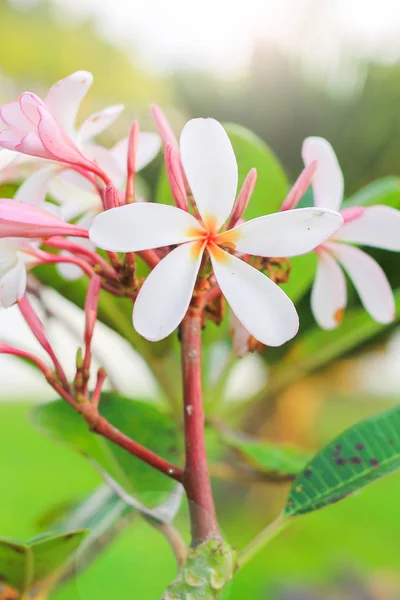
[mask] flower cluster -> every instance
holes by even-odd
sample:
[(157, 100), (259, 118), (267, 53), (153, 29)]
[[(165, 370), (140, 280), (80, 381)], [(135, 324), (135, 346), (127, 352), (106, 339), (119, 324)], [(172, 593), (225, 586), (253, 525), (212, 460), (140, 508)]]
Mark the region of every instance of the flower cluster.
[[(340, 208), (343, 200), (343, 177), (336, 157), (328, 142), (320, 138), (306, 138), (303, 147), (304, 170), (284, 202), (280, 212), (245, 221), (243, 216), (256, 182), (257, 172), (252, 168), (237, 196), (238, 168), (231, 142), (224, 128), (214, 119), (194, 119), (185, 124), (178, 144), (162, 112), (156, 106), (153, 113), (159, 134), (139, 132), (139, 124), (134, 122), (130, 134), (109, 149), (100, 145), (95, 138), (113, 124), (124, 108), (120, 105), (108, 107), (88, 117), (79, 128), (75, 123), (80, 103), (93, 81), (90, 73), (78, 71), (54, 85), (43, 100), (31, 92), (22, 93), (18, 100), (0, 107), (1, 182), (20, 179), (22, 173), (28, 176), (13, 199), (0, 199), (0, 306), (7, 308), (24, 298), (27, 282), (26, 271), (38, 264), (56, 263), (64, 277), (99, 276), (99, 285), (115, 295), (133, 299), (133, 324), (138, 333), (152, 341), (162, 340), (177, 328), (190, 307), (203, 308), (214, 298), (222, 294), (230, 305), (237, 326), (264, 345), (279, 346), (295, 336), (299, 325), (295, 306), (278, 284), (265, 274), (267, 262), (316, 251), (318, 266), (312, 292), (312, 309), (319, 326), (329, 329), (339, 325), (346, 305), (346, 282), (341, 266), (348, 272), (367, 311), (379, 322), (386, 323), (394, 319), (394, 302), (390, 286), (380, 266), (353, 243), (400, 251), (400, 212), (386, 206)], [(165, 151), (165, 164), (175, 206), (158, 204), (139, 197), (135, 189), (135, 174), (155, 158), (163, 140)], [(136, 275), (135, 254), (139, 254), (152, 269), (144, 282)], [(311, 183), (315, 207), (295, 208)], [(95, 251), (96, 246), (106, 251), (107, 260)]]

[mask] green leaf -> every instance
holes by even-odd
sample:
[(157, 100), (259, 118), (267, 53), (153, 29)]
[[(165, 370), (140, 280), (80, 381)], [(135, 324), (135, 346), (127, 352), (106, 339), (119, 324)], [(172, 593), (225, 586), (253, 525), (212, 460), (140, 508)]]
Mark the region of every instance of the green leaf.
[(354, 206), (369, 206), (378, 204), (382, 204), (400, 209), (400, 177), (385, 177), (369, 184), (364, 187), (355, 194), (346, 200), (343, 204), (343, 208)]
[[(229, 136), (237, 159), (239, 171), (238, 191), (251, 168), (256, 168), (258, 173), (256, 187), (244, 216), (248, 219), (278, 211), (288, 191), (288, 181), (281, 165), (276, 156), (262, 140), (250, 131), (243, 127), (229, 123), (223, 125)], [(161, 172), (156, 193), (156, 201), (165, 204), (174, 204), (169, 187), (167, 175), (164, 167)]]
[(248, 129), (228, 122), (224, 127), (229, 136), (237, 159), (239, 171), (239, 180), (238, 191), (251, 168), (256, 168), (258, 176), (254, 192), (244, 215), (247, 220), (266, 214), (278, 212), (288, 192), (289, 184), (281, 163), (265, 142)]
[(281, 287), (294, 303), (298, 303), (307, 292), (311, 286), (315, 275), (316, 267), (316, 252), (312, 252), (300, 256), (292, 257), (289, 260), (291, 267), (288, 282), (281, 285)]
[(400, 407), (395, 407), (376, 416), (367, 419), (351, 427), (337, 437), (326, 446), (308, 463), (303, 471), (298, 476), (291, 487), (284, 515), (290, 517), (314, 511), (340, 500), (371, 482), (398, 469), (400, 465)]
[(67, 532), (59, 535), (44, 535), (25, 543), (4, 538), (0, 538), (0, 581), (15, 588), (22, 593), (34, 585), (58, 571), (67, 561), (71, 559), (88, 531), (85, 530)]
[[(43, 431), (52, 437), (72, 445), (75, 449), (88, 455), (101, 465), (109, 474), (121, 484), (123, 488), (146, 504), (159, 503), (176, 484), (168, 478), (119, 447), (102, 437), (90, 432), (85, 421), (61, 399), (51, 403), (42, 405), (35, 409), (33, 415), (34, 423)], [(179, 460), (179, 438), (175, 422), (155, 407), (114, 393), (104, 393), (101, 398), (100, 413), (113, 425), (130, 437), (172, 462)]]
[(223, 439), (228, 446), (238, 452), (241, 457), (254, 469), (260, 472), (269, 473), (276, 473), (282, 475), (296, 475), (299, 471), (303, 469), (310, 457), (310, 453), (307, 453), (294, 446), (275, 445), (261, 440), (256, 440), (246, 436), (241, 436), (229, 433), (223, 435)]

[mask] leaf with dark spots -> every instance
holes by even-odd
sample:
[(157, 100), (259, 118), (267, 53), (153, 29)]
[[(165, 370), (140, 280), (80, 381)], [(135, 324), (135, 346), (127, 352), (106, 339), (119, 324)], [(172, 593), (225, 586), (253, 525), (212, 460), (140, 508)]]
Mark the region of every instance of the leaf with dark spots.
[(284, 513), (287, 518), (314, 511), (340, 500), (375, 480), (400, 468), (400, 406), (394, 408), (362, 421), (348, 429), (332, 441), (310, 460), (303, 471), (298, 475), (291, 488)]

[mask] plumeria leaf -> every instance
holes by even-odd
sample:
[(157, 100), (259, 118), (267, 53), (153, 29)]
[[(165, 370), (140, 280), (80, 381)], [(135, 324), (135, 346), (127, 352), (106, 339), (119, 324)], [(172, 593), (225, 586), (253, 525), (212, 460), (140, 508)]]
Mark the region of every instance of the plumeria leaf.
[(275, 155), (265, 142), (249, 130), (239, 125), (229, 123), (224, 125), (232, 144), (237, 160), (239, 171), (239, 190), (251, 168), (256, 168), (258, 177), (255, 188), (244, 216), (246, 220), (267, 214), (279, 211), (288, 191), (289, 184), (282, 166)]
[(311, 460), (297, 477), (291, 488), (285, 510), (285, 516), (290, 517), (311, 512), (338, 501), (368, 484), (400, 468), (400, 408), (397, 407), (365, 420), (351, 427), (334, 439), (317, 454)]
[(379, 204), (383, 204), (400, 210), (400, 178), (392, 176), (379, 179), (367, 185), (357, 192), (343, 203), (343, 208), (346, 208), (354, 206), (370, 206)]
[[(129, 492), (145, 504), (150, 505), (163, 501), (176, 484), (121, 448), (90, 432), (84, 420), (77, 414), (61, 399), (51, 403), (40, 406), (33, 413), (34, 422), (39, 429), (54, 438), (72, 445), (76, 449), (93, 459)], [(100, 413), (116, 427), (126, 434), (168, 460), (175, 462), (179, 460), (179, 439), (174, 421), (153, 406), (121, 396), (115, 393), (103, 393), (100, 404)]]
[(22, 542), (4, 538), (0, 538), (0, 581), (16, 589), (22, 593), (53, 574), (72, 558), (86, 535), (87, 530), (80, 530), (67, 532), (57, 535), (44, 535), (26, 542)]
[(239, 454), (242, 459), (254, 469), (260, 472), (278, 474), (284, 476), (293, 476), (303, 469), (310, 457), (310, 454), (294, 446), (278, 445), (255, 439), (245, 436), (230, 433), (223, 436), (223, 440), (229, 447)]

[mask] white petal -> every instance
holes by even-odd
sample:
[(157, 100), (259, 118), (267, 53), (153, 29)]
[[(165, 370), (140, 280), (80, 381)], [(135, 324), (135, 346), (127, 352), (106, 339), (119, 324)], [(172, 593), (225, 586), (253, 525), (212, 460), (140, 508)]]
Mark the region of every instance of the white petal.
[(322, 137), (309, 137), (304, 140), (302, 151), (302, 155), (305, 166), (308, 166), (312, 161), (316, 160), (318, 164), (312, 183), (315, 205), (321, 207), (329, 208), (333, 210), (338, 210), (341, 205), (343, 199), (344, 185), (343, 175), (336, 155), (330, 143)]
[[(136, 160), (136, 171), (138, 172), (150, 163), (156, 157), (160, 150), (161, 146), (161, 139), (158, 134), (150, 132), (140, 132)], [(127, 158), (128, 150), (128, 137), (122, 139), (110, 150), (118, 162), (119, 165), (126, 175)]]
[[(343, 223), (343, 219), (339, 213), (326, 209), (308, 207), (310, 208), (295, 209), (260, 217), (247, 222), (230, 231), (226, 235), (229, 240), (231, 236), (237, 251), (260, 256), (274, 257), (285, 256), (295, 256), (311, 251), (336, 232)], [(223, 233), (220, 238), (225, 238)]]
[(126, 179), (126, 164), (123, 169), (113, 154), (111, 150), (96, 144), (86, 143), (83, 148), (85, 156), (97, 164), (110, 178), (117, 189), (121, 189), (125, 185)]
[(133, 324), (138, 333), (150, 341), (157, 341), (166, 337), (175, 330), (182, 320), (189, 306), (203, 253), (198, 251), (198, 244), (195, 242), (180, 245), (166, 256), (154, 269), (146, 279), (135, 302), (133, 314)]
[(4, 148), (0, 148), (0, 169), (4, 169), (9, 167), (14, 164), (13, 163), (17, 162), (19, 155), (17, 152), (11, 151)]
[(181, 134), (180, 145), (183, 165), (201, 217), (205, 221), (214, 221), (218, 230), (228, 218), (233, 208), (238, 182), (238, 170), (235, 155), (229, 137), (220, 123), (213, 119), (193, 119), (186, 124)]
[(237, 317), (250, 334), (262, 343), (269, 346), (280, 346), (295, 336), (298, 330), (299, 322), (296, 310), (292, 302), (283, 290), (262, 273), (236, 257), (219, 249), (211, 255), (214, 272), (223, 293)]
[(103, 249), (124, 252), (145, 250), (184, 242), (192, 240), (194, 236), (192, 230), (201, 228), (199, 223), (191, 214), (172, 206), (150, 203), (135, 203), (105, 211), (96, 217), (90, 230), (90, 238), (98, 246)]
[(382, 205), (367, 207), (361, 216), (357, 218), (345, 223), (337, 235), (336, 238), (344, 241), (396, 251), (400, 251), (400, 211), (390, 207)]
[(78, 133), (76, 141), (78, 145), (86, 142), (95, 137), (112, 125), (124, 109), (124, 105), (114, 105), (108, 107), (89, 116), (80, 127)]
[(327, 246), (334, 254), (346, 270), (354, 285), (360, 297), (362, 303), (373, 319), (380, 323), (389, 323), (395, 318), (395, 305), (392, 290), (385, 274), (382, 269), (374, 259), (360, 249), (344, 244), (331, 244)]
[(76, 117), (82, 100), (91, 86), (93, 81), (93, 75), (86, 71), (78, 71), (56, 83), (49, 91), (45, 99), (45, 103), (58, 122), (69, 135), (74, 135), (75, 123)]
[(334, 329), (340, 324), (347, 301), (347, 292), (345, 276), (342, 270), (334, 258), (327, 252), (321, 250), (318, 254), (319, 259), (311, 296), (311, 306), (315, 319), (320, 327), (324, 329)]
[(49, 183), (49, 195), (60, 204), (62, 205), (62, 215), (65, 220), (73, 219), (87, 210), (98, 209), (100, 212), (102, 205), (101, 200), (95, 188), (83, 175), (71, 170), (65, 170), (54, 178)]
[(41, 169), (35, 172), (23, 182), (15, 194), (14, 199), (22, 201), (39, 206), (44, 202), (48, 189), (49, 183), (55, 176), (57, 172), (57, 166), (51, 166)]
[(25, 293), (26, 287), (26, 270), (25, 265), (22, 259), (18, 258), (16, 265), (4, 274), (0, 279), (0, 307), (6, 308), (10, 307), (22, 298)]

